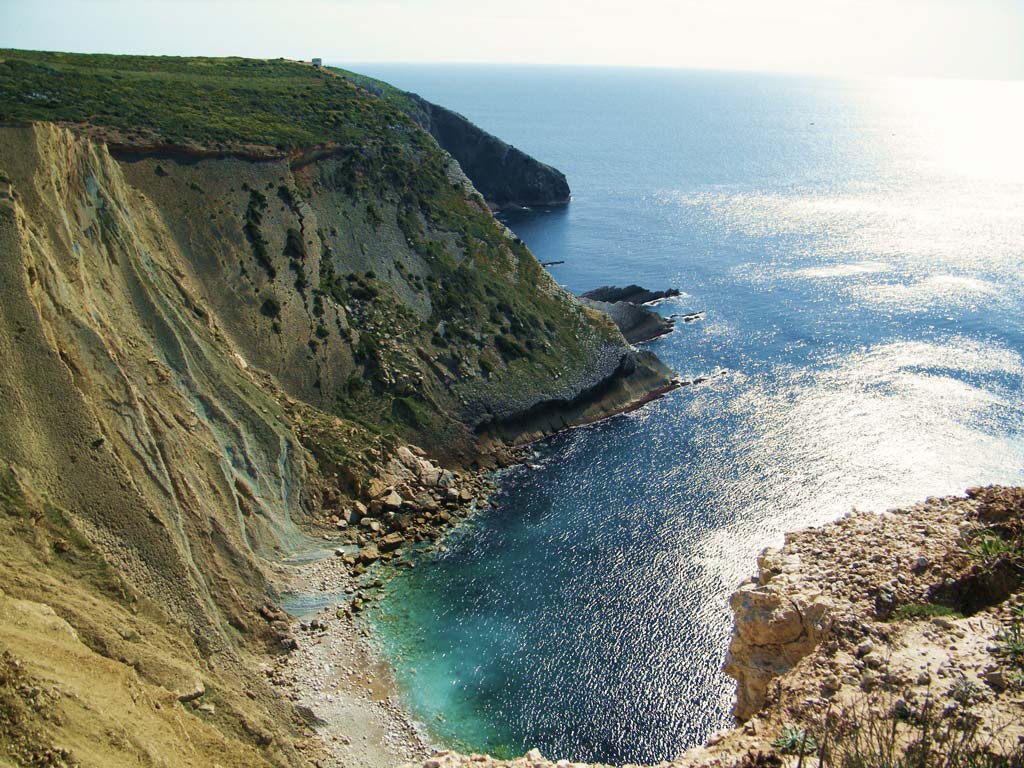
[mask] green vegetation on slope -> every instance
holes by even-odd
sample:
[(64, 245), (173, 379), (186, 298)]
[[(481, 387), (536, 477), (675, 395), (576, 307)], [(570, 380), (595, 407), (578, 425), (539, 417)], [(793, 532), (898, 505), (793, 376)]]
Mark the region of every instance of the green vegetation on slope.
[[(428, 445), (464, 443), (475, 423), (490, 414), (527, 409), (540, 400), (576, 394), (563, 381), (589, 388), (611, 372), (617, 359), (604, 358), (599, 375), (592, 364), (604, 344), (625, 346), (610, 321), (581, 309), (553, 283), (522, 242), (503, 229), (430, 135), (415, 123), (417, 99), (382, 82), (341, 70), (324, 70), (293, 61), (100, 55), (0, 51), (0, 122), (59, 122), (126, 149), (133, 163), (155, 146), (275, 157), (290, 165), (284, 174), (263, 173), (267, 180), (238, 185), (246, 197), (240, 238), (200, 223), (237, 204), (219, 176), (162, 154), (142, 187), (166, 212), (190, 206), (194, 241), (247, 251), (239, 256), (242, 298), (262, 314), (273, 338), (309, 352), (293, 379), (315, 370), (293, 394), (378, 432), (393, 432)], [(308, 231), (299, 203), (311, 204), (319, 223)], [(327, 319), (348, 316), (353, 331)], [(356, 228), (358, 243), (342, 235)], [(304, 319), (288, 308), (302, 306)]]
[(400, 110), (380, 106), (382, 101), (337, 75), (299, 62), (234, 58), (125, 56), (0, 50), (0, 120), (11, 122), (46, 121), (88, 124), (124, 142), (155, 142), (227, 150), (250, 146), (282, 150), (327, 143), (361, 142), (380, 137), (390, 123), (413, 124)]
[(354, 83), (358, 86), (374, 94), (416, 120), (421, 124), (426, 123), (429, 119), (421, 103), (408, 92), (402, 90), (388, 83), (369, 76), (336, 67), (327, 67), (326, 69)]

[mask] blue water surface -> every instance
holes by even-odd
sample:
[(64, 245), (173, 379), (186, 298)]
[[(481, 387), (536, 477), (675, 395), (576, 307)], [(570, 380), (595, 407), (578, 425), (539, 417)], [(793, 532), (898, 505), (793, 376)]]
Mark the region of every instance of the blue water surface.
[(629, 70), (352, 65), (463, 113), (487, 129), (567, 173), (574, 199), (566, 209), (509, 214), (506, 220), (542, 261), (561, 261), (550, 273), (573, 292), (609, 283), (681, 288), (686, 295), (657, 307), (664, 314), (706, 311), (705, 319), (647, 345), (686, 378), (725, 371), (704, 384), (682, 389), (638, 412), (557, 437), (538, 448), (537, 469), (517, 468), (504, 475), (498, 503), (448, 542), (448, 549), (396, 578), (374, 621), (407, 705), (438, 741), (467, 750), (519, 753), (535, 745), (552, 758), (648, 763), (670, 758), (727, 724), (733, 686), (720, 672), (730, 632), (729, 593), (754, 570), (756, 553), (791, 529), (830, 521), (853, 507), (878, 510), (988, 482), (1024, 483), (1024, 142), (1024, 84), (944, 81), (844, 81), (752, 74)]

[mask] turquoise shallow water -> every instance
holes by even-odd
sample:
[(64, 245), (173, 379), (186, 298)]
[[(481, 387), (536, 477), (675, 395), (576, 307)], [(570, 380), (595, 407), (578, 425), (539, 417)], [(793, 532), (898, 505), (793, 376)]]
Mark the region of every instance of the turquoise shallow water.
[(706, 310), (705, 319), (648, 345), (686, 378), (721, 370), (725, 375), (674, 393), (639, 412), (557, 437), (539, 448), (538, 469), (518, 468), (505, 475), (497, 506), (451, 539), (445, 552), (396, 578), (374, 622), (407, 704), (438, 740), (467, 749), (518, 752), (535, 745), (554, 758), (652, 762), (671, 757), (727, 722), (732, 688), (720, 672), (729, 632), (728, 594), (753, 570), (759, 549), (780, 543), (783, 530), (831, 520), (854, 507), (880, 509), (986, 482), (1024, 483), (1024, 148), (1024, 84), (923, 81), (858, 82), (716, 73), (556, 69), (361, 67), (369, 72), (449, 106), (567, 173), (575, 198), (565, 211), (519, 213), (507, 221), (543, 261), (565, 260), (551, 274), (574, 292), (611, 282), (680, 287), (687, 295), (657, 307), (665, 314)]

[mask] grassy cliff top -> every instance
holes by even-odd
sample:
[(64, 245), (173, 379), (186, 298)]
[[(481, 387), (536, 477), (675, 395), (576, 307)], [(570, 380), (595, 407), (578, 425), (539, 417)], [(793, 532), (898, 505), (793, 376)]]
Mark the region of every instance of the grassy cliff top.
[(382, 137), (381, 109), (389, 111), (394, 122), (411, 124), (394, 98), (401, 92), (389, 87), (390, 98), (379, 98), (349, 81), (361, 77), (353, 73), (333, 72), (296, 61), (231, 58), (108, 55), (26, 51), (0, 49), (0, 122), (44, 121), (85, 124), (119, 143), (163, 143), (226, 150), (256, 147), (281, 151), (316, 144), (359, 142)]

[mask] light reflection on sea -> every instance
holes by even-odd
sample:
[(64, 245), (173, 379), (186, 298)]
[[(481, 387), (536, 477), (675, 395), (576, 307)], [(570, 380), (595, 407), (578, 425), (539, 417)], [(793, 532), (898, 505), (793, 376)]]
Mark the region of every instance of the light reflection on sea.
[(575, 199), (566, 211), (510, 217), (510, 224), (543, 261), (565, 260), (551, 274), (574, 291), (625, 281), (684, 288), (686, 295), (657, 307), (664, 314), (706, 311), (705, 318), (649, 345), (685, 378), (722, 370), (726, 375), (680, 390), (636, 413), (558, 437), (539, 448), (538, 469), (517, 468), (506, 475), (498, 505), (450, 542), (448, 551), (397, 578), (374, 620), (406, 702), (437, 739), (466, 750), (516, 753), (534, 745), (553, 758), (654, 762), (671, 757), (727, 722), (732, 686), (720, 671), (730, 627), (727, 596), (754, 568), (759, 549), (780, 543), (783, 531), (834, 519), (853, 507), (878, 510), (986, 482), (1024, 483), (1024, 148), (1024, 83), (896, 82), (874, 84), (732, 74), (554, 70), (395, 69), (376, 73), (461, 111), (568, 173)]

